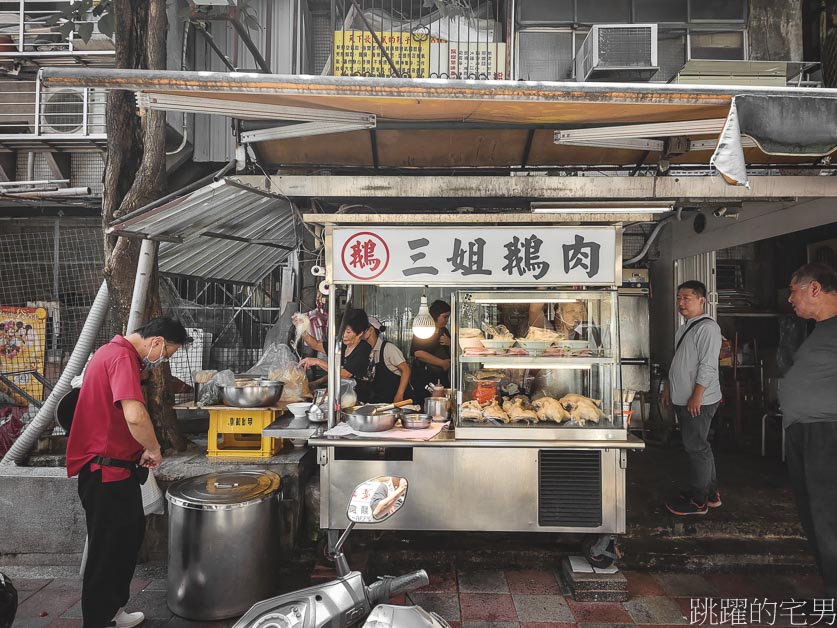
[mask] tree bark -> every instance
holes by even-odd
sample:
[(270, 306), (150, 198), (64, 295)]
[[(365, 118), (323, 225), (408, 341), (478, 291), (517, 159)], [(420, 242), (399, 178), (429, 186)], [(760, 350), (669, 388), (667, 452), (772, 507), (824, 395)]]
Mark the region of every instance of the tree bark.
[[(165, 112), (148, 111), (141, 117), (137, 114), (133, 92), (114, 90), (109, 93), (107, 105), (107, 125), (108, 147), (104, 174), (102, 214), (104, 233), (114, 220), (149, 203), (163, 195), (165, 187)], [(115, 56), (116, 67), (123, 69), (165, 69), (166, 19), (165, 0), (113, 0), (116, 45)], [(109, 288), (113, 318), (127, 334), (134, 330), (125, 330), (129, 314), (140, 246), (140, 240), (105, 235), (105, 262), (103, 272)], [(168, 365), (153, 371), (147, 396), (147, 406), (163, 448), (173, 447), (179, 451), (185, 450), (186, 442), (179, 428), (173, 408), (173, 395), (166, 386), (171, 377)], [(160, 315), (161, 311), (156, 266), (151, 278), (144, 320)]]

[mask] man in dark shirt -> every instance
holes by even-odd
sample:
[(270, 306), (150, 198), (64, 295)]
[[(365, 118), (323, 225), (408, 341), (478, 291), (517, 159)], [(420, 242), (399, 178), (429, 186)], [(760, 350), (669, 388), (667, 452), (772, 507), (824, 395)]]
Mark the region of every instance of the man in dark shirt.
[(191, 342), (184, 327), (177, 321), (162, 317), (154, 319), (127, 337), (117, 336), (96, 351), (86, 368), (68, 439), (66, 459), (68, 477), (78, 476), (78, 492), (85, 511), (89, 548), (82, 589), (82, 614), (85, 628), (101, 628), (107, 626), (130, 628), (142, 622), (145, 616), (140, 612), (128, 613), (122, 610), (130, 597), (130, 585), (144, 533), (145, 524), (138, 468), (155, 469), (162, 463), (161, 448), (146, 408), (141, 386), (141, 373), (146, 372), (166, 361), (185, 343)]
[(824, 582), (827, 597), (837, 598), (837, 492), (834, 487), (834, 479), (837, 474), (837, 348), (837, 272), (823, 264), (813, 262), (798, 269), (791, 278), (789, 301), (798, 317), (816, 320), (816, 327), (796, 352), (793, 365), (780, 384), (779, 395), (786, 438), (788, 467), (803, 527)]

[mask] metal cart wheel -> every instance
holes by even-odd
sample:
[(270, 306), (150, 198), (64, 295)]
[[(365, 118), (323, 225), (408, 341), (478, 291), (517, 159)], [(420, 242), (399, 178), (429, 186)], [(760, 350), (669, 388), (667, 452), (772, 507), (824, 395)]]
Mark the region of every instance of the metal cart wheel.
[(588, 539), (584, 544), (584, 554), (589, 563), (594, 567), (602, 569), (610, 567), (614, 561), (622, 557), (622, 553), (618, 546), (616, 536), (608, 534), (604, 534)]

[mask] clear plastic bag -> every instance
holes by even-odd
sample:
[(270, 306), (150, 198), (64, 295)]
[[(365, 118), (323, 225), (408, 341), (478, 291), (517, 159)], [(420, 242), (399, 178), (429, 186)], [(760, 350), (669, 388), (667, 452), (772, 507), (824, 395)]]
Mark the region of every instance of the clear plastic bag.
[(270, 343), (267, 347), (262, 357), (256, 365), (248, 371), (248, 374), (264, 376), (271, 380), (280, 381), (285, 384), (280, 401), (287, 403), (303, 401), (312, 397), (305, 372), (298, 364), (298, 359), (286, 344)]
[(200, 387), (200, 393), (197, 402), (197, 406), (202, 407), (221, 404), (223, 401), (223, 396), (222, 387), (228, 385), (235, 385), (235, 376), (231, 370), (224, 370), (217, 373), (205, 384)]
[(290, 348), (284, 343), (273, 342), (267, 344), (261, 357), (257, 363), (246, 372), (247, 375), (266, 377), (270, 379), (278, 379), (270, 376), (271, 372), (297, 365), (298, 359)]

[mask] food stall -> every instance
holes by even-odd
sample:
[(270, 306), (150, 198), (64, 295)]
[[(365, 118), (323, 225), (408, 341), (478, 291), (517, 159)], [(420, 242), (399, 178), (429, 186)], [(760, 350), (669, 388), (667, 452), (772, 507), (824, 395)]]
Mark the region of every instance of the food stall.
[[(397, 226), (379, 226), (354, 216), (305, 216), (322, 225), (329, 300), (328, 346), (338, 349), (337, 286), (373, 286), (380, 291), (433, 286), (451, 290), (451, 409), (449, 426), (428, 440), (417, 440), (405, 429), (403, 435), (347, 434), (331, 437), (341, 417), (335, 375), (330, 376), (327, 432), (309, 439), (321, 468), (321, 526), (333, 536), (345, 526), (345, 506), (354, 487), (365, 478), (388, 474), (410, 479), (412, 497), (401, 516), (378, 526), (390, 529), (432, 531), (582, 532), (607, 537), (625, 532), (625, 481), (627, 450), (644, 448), (642, 441), (629, 434), (621, 387), (617, 288), (621, 281), (621, 228), (617, 226), (559, 226), (548, 223), (500, 224), (485, 223), (455, 224), (450, 217), (414, 216)], [(329, 373), (340, 373), (338, 350), (329, 352)]]

